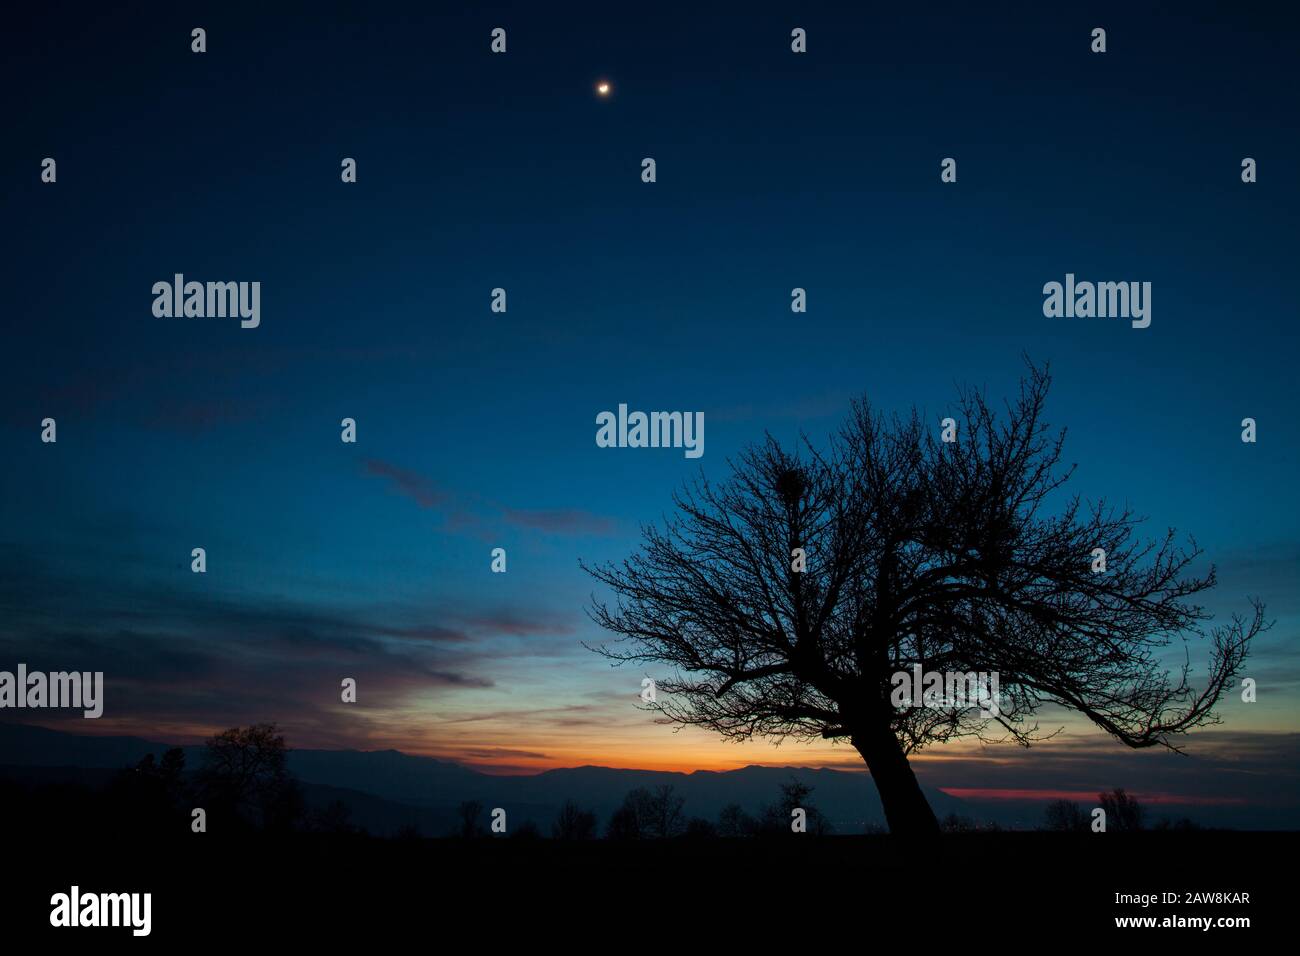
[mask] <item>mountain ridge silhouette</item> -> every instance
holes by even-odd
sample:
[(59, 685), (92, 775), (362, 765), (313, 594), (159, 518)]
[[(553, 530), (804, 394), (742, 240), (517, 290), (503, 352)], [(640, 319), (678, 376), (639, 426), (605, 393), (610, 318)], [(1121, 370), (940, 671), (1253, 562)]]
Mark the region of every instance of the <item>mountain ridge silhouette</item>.
[[(288, 767), (304, 786), (310, 805), (338, 798), (354, 810), (354, 822), (385, 835), (407, 825), (438, 828), (445, 819), (447, 829), (455, 824), (455, 808), (463, 801), (478, 801), (486, 807), (506, 807), (512, 827), (531, 819), (545, 834), (557, 810), (570, 798), (597, 813), (602, 827), (630, 789), (672, 785), (685, 800), (685, 815), (715, 820), (723, 807), (734, 802), (753, 816), (778, 799), (781, 784), (794, 777), (814, 788), (809, 801), (820, 809), (840, 832), (862, 832), (867, 825), (884, 826), (884, 816), (868, 773), (820, 768), (748, 766), (731, 770), (670, 771), (604, 767), (595, 765), (551, 769), (528, 775), (491, 775), (456, 763), (389, 748), (377, 751), (308, 749), (290, 750)], [(0, 724), (0, 764), (9, 776), (22, 776), (22, 768), (70, 768), (114, 770), (136, 763), (148, 753), (158, 754), (174, 745), (133, 736), (79, 735), (24, 724)], [(926, 790), (940, 814), (967, 812), (966, 803), (937, 790)], [(203, 745), (182, 746), (189, 771), (201, 764)]]

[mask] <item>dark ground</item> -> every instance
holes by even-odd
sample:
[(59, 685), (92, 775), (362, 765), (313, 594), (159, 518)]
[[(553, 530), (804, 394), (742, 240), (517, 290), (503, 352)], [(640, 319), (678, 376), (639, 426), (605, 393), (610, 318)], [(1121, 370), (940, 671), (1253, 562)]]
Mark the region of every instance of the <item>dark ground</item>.
[[(1074, 948), (1079, 938), (1139, 936), (1136, 945), (1183, 946), (1194, 936), (1218, 945), (1276, 939), (1295, 919), (1288, 866), (1300, 844), (1300, 833), (1194, 831), (1062, 835), (1029, 832), (954, 834), (912, 845), (888, 836), (576, 843), (499, 837), (473, 841), (417, 839), (386, 841), (347, 835), (250, 836), (232, 841), (207, 832), (164, 843), (142, 844), (128, 832), (80, 834), (75, 819), (60, 833), (25, 831), (5, 820), (6, 877), (0, 912), (6, 951), (38, 933), (46, 940), (99, 947), (182, 946), (222, 942), (299, 944), (366, 939), (366, 952), (381, 948), (464, 949), (492, 941), (650, 952), (708, 939), (732, 949), (755, 942), (767, 950), (778, 936), (826, 949), (836, 927), (860, 934), (865, 951), (899, 937), (916, 951), (984, 944)], [(134, 939), (127, 928), (51, 929), (50, 897), (76, 883), (86, 892), (151, 891), (154, 929), (148, 939)], [(1115, 928), (1114, 916), (1169, 915), (1249, 916), (1252, 927), (1197, 929)], [(1115, 893), (1249, 892), (1249, 904), (1118, 905)]]

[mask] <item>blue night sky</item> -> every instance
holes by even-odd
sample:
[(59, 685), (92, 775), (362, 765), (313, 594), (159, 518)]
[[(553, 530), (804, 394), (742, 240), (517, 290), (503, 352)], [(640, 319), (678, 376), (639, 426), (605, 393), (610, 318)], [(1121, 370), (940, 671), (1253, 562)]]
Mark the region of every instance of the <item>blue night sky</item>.
[[(367, 5), (363, 14), (321, 5), (222, 4), (128, 19), (55, 3), (13, 13), (28, 39), (0, 68), (12, 95), (0, 168), (8, 245), (0, 413), (0, 667), (104, 669), (110, 694), (98, 725), (43, 713), (49, 727), (189, 741), (231, 725), (278, 719), (295, 745), (408, 749), (507, 772), (584, 763), (686, 769), (764, 763), (862, 767), (849, 747), (744, 745), (657, 726), (635, 707), (641, 671), (616, 670), (580, 645), (601, 638), (584, 614), (593, 584), (576, 563), (626, 557), (684, 479), (727, 475), (727, 458), (764, 434), (822, 441), (862, 394), (887, 411), (920, 407), (938, 423), (962, 383), (1010, 396), (1027, 358), (1052, 364), (1051, 422), (1067, 428), (1074, 492), (1112, 500), (1193, 536), (1221, 572), (1207, 605), (1223, 617), (1262, 597), (1275, 621), (1246, 669), (1261, 684), (1258, 704), (1228, 701), (1198, 760), (1245, 761), (1295, 803), (1299, 620), (1294, 225), (1299, 220), (1294, 32), (1194, 5), (1156, 14), (1104, 3), (994, 17), (957, 5), (910, 13), (822, 4), (737, 4), (718, 11), (534, 5)], [(1067, 790), (1107, 785), (1207, 796), (1218, 784), (1164, 777), (1072, 717), (1047, 714), (1070, 729), (1063, 741), (1026, 751), (938, 750), (922, 777), (955, 788)], [(241, 330), (236, 319), (154, 318), (150, 287), (180, 271), (189, 279), (262, 282), (261, 327)], [(705, 453), (597, 448), (594, 416), (618, 407), (705, 412)], [(1152, 282), (1152, 321), (1044, 318), (1042, 286), (1066, 276)], [(358, 705), (338, 703), (339, 679), (358, 678)], [(1066, 756), (1083, 748), (1096, 773), (1078, 777)], [(492, 27), (508, 29), (508, 54), (488, 52)], [(189, 573), (191, 548), (207, 548), (208, 574)], [(792, 27), (808, 29), (808, 55), (790, 53)], [(508, 574), (489, 573), (491, 548), (508, 550)], [(957, 158), (959, 182), (940, 184), (939, 161)], [(189, 52), (191, 27), (207, 28), (208, 53)], [(1108, 29), (1108, 53), (1088, 52), (1094, 26)], [(358, 160), (358, 183), (340, 183), (342, 157)], [(341, 418), (358, 421), (357, 444), (339, 442)], [(508, 290), (508, 313), (488, 310), (493, 287)], [(39, 182), (44, 156), (58, 160), (57, 184)], [(790, 312), (794, 286), (808, 289), (808, 313)], [(40, 443), (44, 417), (58, 420), (58, 444)], [(641, 158), (656, 158), (658, 182), (640, 182)], [(1241, 183), (1245, 156), (1258, 160), (1259, 182)], [(1258, 421), (1258, 443), (1239, 440), (1245, 416)]]

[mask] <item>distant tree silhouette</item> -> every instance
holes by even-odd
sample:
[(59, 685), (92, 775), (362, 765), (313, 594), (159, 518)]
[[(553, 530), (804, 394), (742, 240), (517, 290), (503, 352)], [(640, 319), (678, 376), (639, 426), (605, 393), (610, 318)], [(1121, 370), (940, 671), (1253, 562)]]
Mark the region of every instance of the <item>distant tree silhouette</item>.
[[(1061, 491), (1074, 469), (1060, 466), (1064, 433), (1053, 436), (1041, 417), (1049, 385), (1048, 370), (1032, 367), (1002, 419), (975, 390), (958, 394), (956, 442), (943, 442), (933, 419), (914, 410), (909, 419), (887, 419), (861, 401), (825, 450), (788, 451), (772, 438), (741, 453), (729, 482), (716, 486), (703, 477), (675, 494), (676, 512), (664, 528), (646, 527), (640, 551), (621, 563), (582, 566), (617, 597), (613, 606), (593, 597), (592, 618), (619, 638), (595, 649), (617, 662), (659, 663), (670, 668), (649, 708), (671, 723), (706, 727), (733, 739), (794, 736), (849, 740), (867, 764), (894, 833), (934, 833), (939, 826), (907, 759), (926, 745), (968, 736), (1028, 743), (1041, 738), (1032, 714), (1047, 701), (1081, 713), (1128, 747), (1177, 746), (1178, 736), (1217, 719), (1212, 709), (1241, 669), (1250, 640), (1265, 627), (1262, 604), (1253, 600), (1254, 614), (1205, 631), (1208, 614), (1190, 599), (1215, 584), (1215, 569), (1197, 578), (1188, 569), (1201, 551), (1177, 546), (1174, 530), (1153, 543), (1134, 538), (1140, 518), (1100, 502), (1088, 506)], [(891, 678), (916, 666), (929, 673), (998, 672), (1001, 713), (985, 719), (978, 708), (894, 707)], [(1190, 681), (1190, 662), (1176, 676), (1165, 669), (1159, 654), (1172, 641), (1209, 637), (1209, 670), (1199, 691)], [(1105, 550), (1105, 573), (1092, 572), (1094, 548)], [(793, 569), (793, 550), (806, 553), (806, 571)]]
[(206, 741), (203, 766), (198, 775), (198, 786), (203, 799), (219, 810), (228, 811), (235, 817), (271, 829), (291, 828), (304, 814), (304, 802), (299, 788), (287, 769), (288, 747), (275, 724), (259, 724), (244, 728), (232, 728)]
[(459, 837), (468, 839), (480, 837), (486, 835), (487, 831), (481, 822), (485, 809), (483, 804), (477, 801), (462, 801), (457, 808), (458, 827), (456, 832)]
[(606, 836), (612, 839), (665, 839), (679, 836), (684, 832), (686, 821), (683, 811), (684, 799), (676, 794), (673, 785), (662, 785), (653, 789), (637, 788), (627, 793), (621, 805), (611, 817)]
[(181, 800), (186, 789), (184, 777), (185, 760), (182, 748), (170, 748), (158, 759), (150, 752), (134, 766), (122, 771), (116, 779), (120, 783), (134, 787), (143, 799), (150, 800), (143, 794), (149, 790), (156, 796), (151, 802), (162, 804), (174, 804)]
[(688, 839), (709, 839), (719, 836), (718, 831), (714, 823), (702, 817), (693, 817), (686, 823), (683, 835)]
[(726, 838), (731, 838), (753, 836), (758, 828), (758, 822), (748, 814), (744, 810), (739, 804), (732, 803), (723, 807), (719, 814), (717, 829), (719, 836)]
[(951, 833), (999, 832), (1002, 828), (996, 823), (991, 821), (982, 823), (968, 816), (958, 814), (951, 811), (940, 823), (941, 832)]
[(583, 809), (574, 800), (567, 800), (560, 810), (552, 827), (552, 837), (561, 840), (591, 840), (597, 835), (597, 817), (594, 812)]
[(398, 841), (409, 843), (419, 841), (423, 839), (423, 835), (418, 824), (414, 823), (407, 823), (399, 827), (393, 837)]
[(1117, 788), (1108, 793), (1102, 793), (1097, 796), (1101, 807), (1105, 812), (1107, 832), (1117, 831), (1122, 832), (1138, 831), (1143, 829), (1144, 810), (1137, 799), (1130, 795), (1122, 788)]
[(107, 796), (108, 802), (131, 817), (131, 826), (138, 831), (141, 827), (175, 832), (181, 817), (188, 817), (188, 809), (184, 807), (190, 790), (184, 775), (185, 762), (184, 753), (180, 748), (170, 748), (158, 759), (150, 752), (134, 766), (123, 769), (111, 780)]
[(533, 820), (529, 819), (524, 821), (512, 829), (509, 834), (510, 839), (524, 840), (526, 841), (540, 839), (541, 835), (539, 827)]
[(165, 751), (158, 763), (157, 776), (164, 790), (170, 795), (179, 797), (184, 788), (183, 776), (185, 768), (185, 762), (184, 751), (178, 747), (173, 747)]
[(1089, 830), (1090, 818), (1077, 803), (1069, 800), (1062, 799), (1050, 802), (1045, 809), (1045, 829), (1060, 832), (1080, 832)]
[(833, 831), (833, 827), (811, 800), (813, 789), (792, 776), (789, 781), (781, 784), (779, 801), (764, 808), (760, 817), (759, 826), (762, 833), (771, 836), (795, 835), (792, 828), (793, 810), (802, 809), (805, 815), (806, 833), (812, 835), (826, 835)]
[(613, 813), (608, 821), (606, 835), (607, 839), (620, 841), (625, 840), (642, 839), (643, 835), (639, 818), (634, 803), (625, 797), (624, 801)]
[(1188, 817), (1184, 817), (1172, 820), (1166, 818), (1159, 820), (1151, 829), (1163, 831), (1172, 830), (1182, 832), (1197, 831), (1203, 829), (1200, 825)]
[(677, 795), (673, 786), (665, 784), (648, 791), (648, 798), (639, 801), (638, 814), (643, 833), (650, 838), (665, 839), (677, 836), (685, 831), (686, 820), (683, 810), (685, 801), (683, 797)]

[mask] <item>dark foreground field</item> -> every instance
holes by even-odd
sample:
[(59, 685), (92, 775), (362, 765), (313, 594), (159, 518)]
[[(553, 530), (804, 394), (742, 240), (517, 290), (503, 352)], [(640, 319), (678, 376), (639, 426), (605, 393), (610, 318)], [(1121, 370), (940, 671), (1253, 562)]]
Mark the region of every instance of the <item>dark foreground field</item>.
[[(6, 825), (6, 888), (0, 908), (6, 944), (37, 934), (87, 946), (188, 946), (195, 943), (335, 942), (360, 937), (385, 950), (404, 938), (434, 950), (504, 940), (534, 945), (584, 943), (612, 950), (656, 951), (691, 938), (730, 947), (790, 936), (820, 947), (836, 925), (856, 934), (866, 948), (900, 936), (918, 947), (950, 947), (959, 941), (1068, 947), (1082, 937), (1146, 936), (1147, 944), (1179, 945), (1193, 935), (1218, 943), (1275, 938), (1293, 921), (1284, 869), (1300, 844), (1300, 833), (1212, 832), (1063, 835), (1025, 832), (950, 834), (932, 842), (904, 843), (887, 836), (570, 843), (509, 838), (380, 840), (344, 835), (250, 836), (242, 842), (199, 833), (167, 844), (142, 845), (128, 833), (79, 835), (72, 820), (63, 833), (29, 832)], [(50, 896), (75, 884), (85, 892), (152, 892), (152, 934), (143, 940), (120, 928), (50, 928)], [(1115, 916), (1250, 917), (1250, 928), (1116, 928)], [(1179, 894), (1177, 906), (1118, 904), (1116, 894)], [(1249, 903), (1190, 902), (1188, 893), (1249, 893)]]

